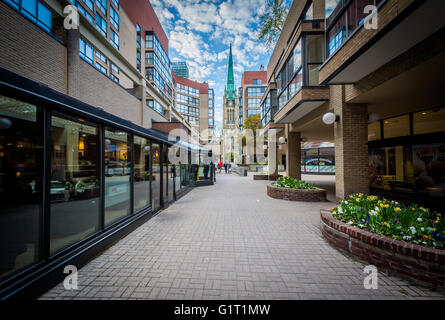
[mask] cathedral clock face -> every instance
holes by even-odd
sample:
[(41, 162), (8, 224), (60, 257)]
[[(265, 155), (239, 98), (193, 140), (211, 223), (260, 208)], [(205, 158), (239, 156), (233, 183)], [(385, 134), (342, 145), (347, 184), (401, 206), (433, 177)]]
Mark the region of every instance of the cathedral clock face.
[(233, 106), (233, 102), (231, 101), (229, 101), (229, 106)]

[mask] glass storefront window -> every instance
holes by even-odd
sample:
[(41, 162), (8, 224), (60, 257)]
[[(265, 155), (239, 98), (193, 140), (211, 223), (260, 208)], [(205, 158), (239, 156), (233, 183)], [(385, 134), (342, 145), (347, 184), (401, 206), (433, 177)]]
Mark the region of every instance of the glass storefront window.
[(40, 244), (41, 236), (42, 208), (43, 145), (42, 114), (39, 107), (6, 97), (0, 95), (0, 279), (31, 265), (39, 261), (41, 257), (41, 248)]
[(324, 35), (307, 35), (306, 41), (307, 59), (307, 71), (306, 69), (307, 75), (308, 85), (313, 86), (319, 86), (318, 71), (319, 66), (323, 63), (325, 54), (324, 53)]
[(307, 63), (323, 63), (325, 54), (324, 53), (324, 35), (322, 34), (316, 35), (307, 35), (306, 40), (307, 59)]
[(288, 89), (289, 95), (288, 99), (290, 100), (302, 87), (303, 83), (303, 72), (301, 68), (300, 70), (296, 76), (294, 77), (289, 85)]
[(399, 117), (388, 119), (383, 121), (384, 131), (384, 139), (392, 138), (396, 137), (409, 136), (410, 134), (410, 122), (409, 115), (405, 115)]
[(370, 123), (368, 126), (368, 141), (380, 140), (381, 138), (381, 131), (380, 122), (373, 122), (375, 123)]
[(150, 179), (151, 175), (150, 168), (150, 161), (151, 151), (150, 142), (148, 139), (136, 136), (134, 136), (134, 212), (135, 212), (148, 206), (151, 205), (150, 190)]
[(328, 38), (328, 54), (329, 56), (333, 54), (341, 45), (346, 39), (348, 35), (347, 30), (346, 21), (346, 17), (344, 14), (343, 16), (339, 18), (339, 19), (328, 32), (327, 34)]
[(438, 132), (445, 132), (445, 107), (440, 109), (436, 109), (419, 112), (413, 114), (413, 120), (414, 134), (424, 134)]
[(165, 204), (169, 202), (169, 188), (168, 190), (169, 185), (168, 164), (168, 147), (165, 145), (163, 145), (162, 150), (162, 163), (163, 183), (163, 204)]
[(51, 183), (50, 188), (51, 210), (50, 252), (52, 254), (86, 238), (99, 230), (100, 209), (99, 154), (98, 127), (66, 117), (52, 116), (51, 127)]
[(357, 1), (352, 1), (350, 5), (347, 10), (348, 19), (349, 23), (349, 28), (351, 32), (355, 30), (357, 27), (363, 23), (365, 19), (369, 14), (370, 13), (365, 13), (365, 8), (369, 5), (374, 5), (374, 0), (355, 0)]
[(131, 192), (130, 183), (131, 170), (130, 147), (130, 135), (123, 131), (107, 127), (105, 131), (105, 226), (108, 226), (131, 214), (131, 207), (130, 196)]
[(160, 185), (161, 179), (161, 174), (160, 159), (161, 161), (160, 152), (160, 145), (156, 143), (153, 143), (152, 146), (152, 204), (153, 210), (155, 210), (159, 209), (161, 204), (160, 201), (161, 196), (160, 192), (161, 192), (160, 188), (161, 184)]
[[(342, 0), (327, 0), (325, 3), (325, 18), (327, 19), (331, 18), (331, 19), (335, 17), (341, 9), (342, 7)], [(332, 21), (328, 19), (327, 24), (328, 24)]]

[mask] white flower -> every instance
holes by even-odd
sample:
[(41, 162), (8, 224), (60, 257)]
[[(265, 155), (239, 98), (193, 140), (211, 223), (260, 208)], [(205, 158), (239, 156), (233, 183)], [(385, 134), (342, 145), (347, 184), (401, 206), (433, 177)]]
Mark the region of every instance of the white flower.
[(414, 235), (417, 233), (417, 230), (414, 226), (410, 228), (411, 233)]
[(338, 213), (342, 214), (343, 212), (342, 208), (340, 206), (338, 209)]
[(413, 238), (410, 236), (404, 236), (403, 239), (406, 240), (410, 240)]
[(375, 210), (377, 212), (379, 212), (380, 208), (379, 210), (379, 207), (376, 207)]
[(344, 201), (344, 204), (348, 205), (348, 201)]
[(365, 226), (362, 224), (358, 224), (359, 227), (362, 228)]
[(349, 225), (352, 225), (355, 224), (351, 221), (348, 222)]
[(425, 229), (423, 226), (421, 229), (422, 232), (426, 230)]
[(422, 219), (420, 218), (417, 219), (418, 222), (422, 222)]

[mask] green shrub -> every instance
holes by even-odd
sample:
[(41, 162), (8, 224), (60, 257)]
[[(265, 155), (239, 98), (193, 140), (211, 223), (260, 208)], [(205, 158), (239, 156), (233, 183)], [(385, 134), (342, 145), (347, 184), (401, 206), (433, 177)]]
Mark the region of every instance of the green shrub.
[(361, 194), (354, 194), (343, 200), (338, 207), (332, 208), (331, 212), (335, 218), (341, 221), (368, 231), (393, 238), (394, 239), (435, 248), (445, 249), (445, 220), (441, 214), (419, 206), (414, 204), (409, 206), (404, 206), (397, 202), (374, 196), (368, 196)]
[(299, 189), (315, 189), (317, 188), (313, 185), (304, 181), (295, 179), (288, 177), (282, 177), (278, 178), (275, 184), (277, 186), (282, 188)]

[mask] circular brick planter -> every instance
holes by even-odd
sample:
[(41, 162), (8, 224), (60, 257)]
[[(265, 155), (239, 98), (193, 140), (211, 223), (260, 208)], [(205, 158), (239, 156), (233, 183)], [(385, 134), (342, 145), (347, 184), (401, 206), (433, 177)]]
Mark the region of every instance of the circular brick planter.
[(291, 189), (278, 187), (271, 185), (267, 185), (267, 195), (273, 198), (278, 199), (294, 201), (298, 201), (317, 202), (327, 201), (326, 196), (326, 190), (317, 188), (312, 190), (310, 189)]
[(344, 223), (334, 218), (329, 211), (321, 210), (321, 230), (324, 237), (330, 244), (348, 255), (353, 257), (365, 263), (375, 265), (380, 271), (384, 271), (398, 276), (419, 285), (435, 288), (445, 289), (445, 250), (429, 248), (396, 240), (363, 230)]
[(253, 175), (253, 180), (259, 180), (266, 181), (268, 180), (275, 181), (279, 178), (283, 176), (281, 175), (276, 176), (262, 175), (257, 174)]
[(253, 174), (253, 180), (269, 180), (269, 176), (267, 175), (259, 175), (255, 174), (254, 176)]

